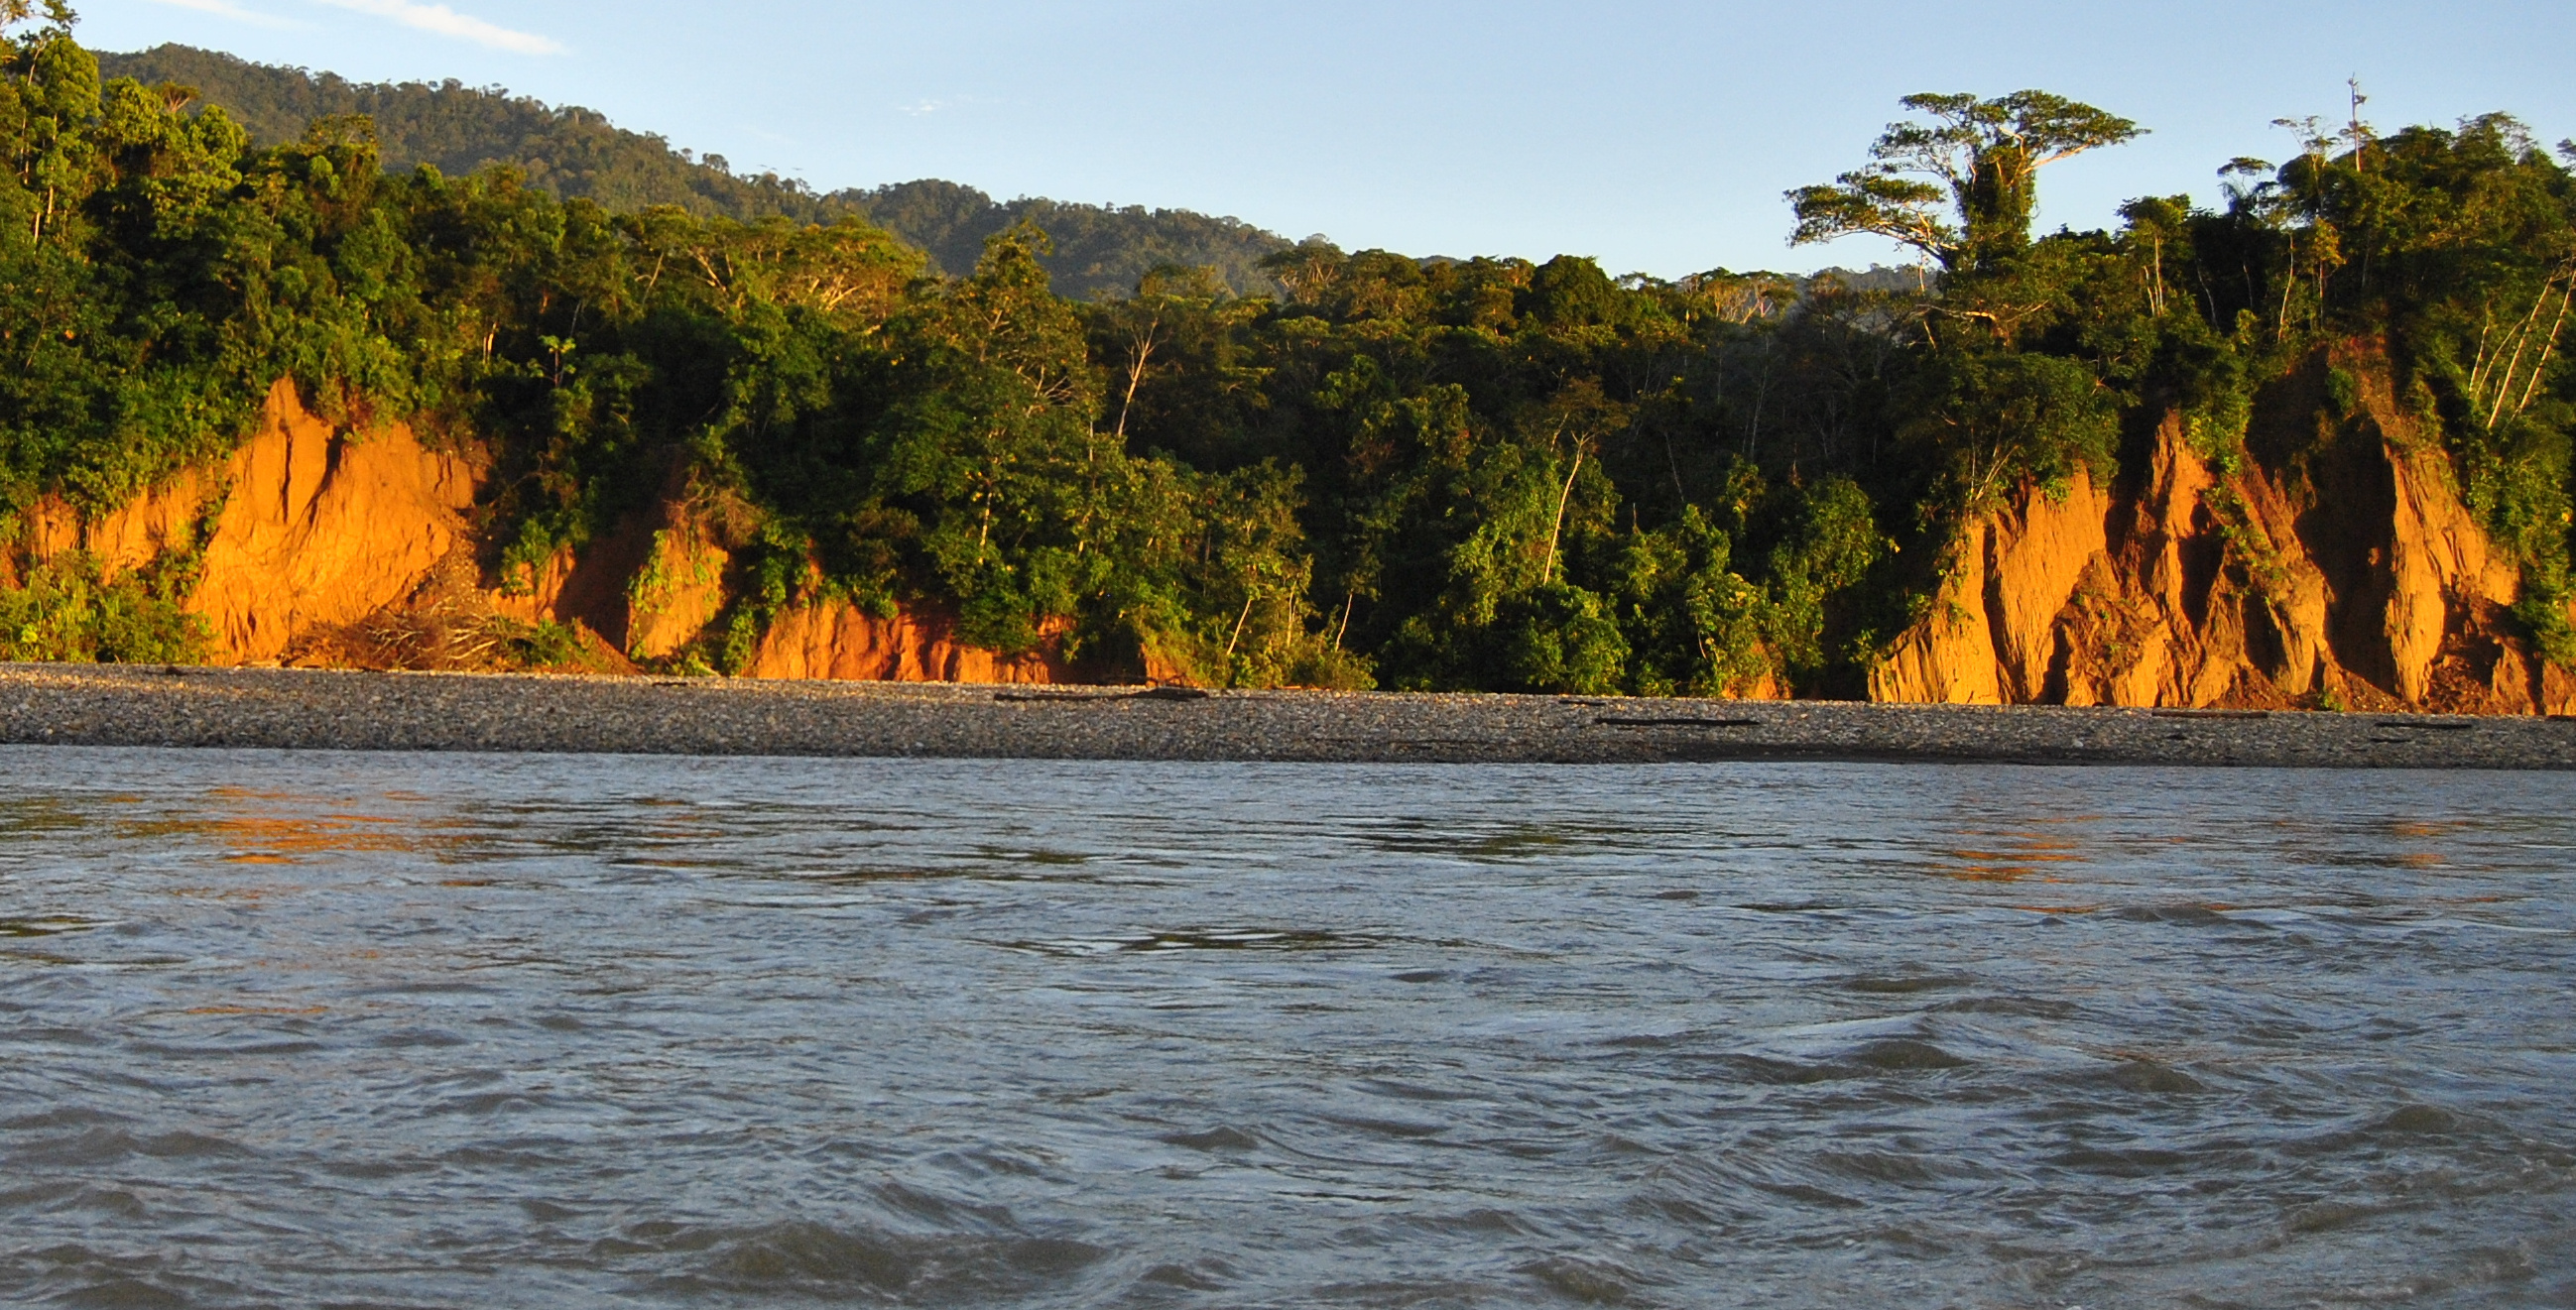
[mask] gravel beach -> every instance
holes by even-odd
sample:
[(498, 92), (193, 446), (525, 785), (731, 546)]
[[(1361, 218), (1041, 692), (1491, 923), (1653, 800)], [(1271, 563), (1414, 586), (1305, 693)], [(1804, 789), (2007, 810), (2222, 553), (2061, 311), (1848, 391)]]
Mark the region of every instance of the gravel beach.
[(1352, 762), (1607, 763), (1783, 759), (2412, 768), (2576, 769), (2576, 720), (2403, 715), (1685, 700), (1548, 696), (1353, 693), (538, 676), (0, 664), (0, 742), (93, 745), (723, 755), (793, 755)]

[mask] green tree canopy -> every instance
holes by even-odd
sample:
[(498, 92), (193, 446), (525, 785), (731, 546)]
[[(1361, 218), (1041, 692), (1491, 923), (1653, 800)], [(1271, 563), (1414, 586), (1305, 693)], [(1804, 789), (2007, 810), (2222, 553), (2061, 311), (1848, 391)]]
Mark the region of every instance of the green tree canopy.
[(1962, 94), (1921, 93), (1903, 98), (1903, 106), (1932, 121), (1893, 123), (1871, 147), (1871, 164), (1841, 175), (1834, 184), (1807, 186), (1788, 192), (1798, 221), (1791, 240), (1798, 245), (1864, 233), (1887, 237), (1914, 248), (1952, 272), (1987, 268), (2028, 248), (2038, 169), (2092, 149), (2127, 142), (2145, 131), (2126, 119), (2050, 93), (2027, 90), (1990, 100)]

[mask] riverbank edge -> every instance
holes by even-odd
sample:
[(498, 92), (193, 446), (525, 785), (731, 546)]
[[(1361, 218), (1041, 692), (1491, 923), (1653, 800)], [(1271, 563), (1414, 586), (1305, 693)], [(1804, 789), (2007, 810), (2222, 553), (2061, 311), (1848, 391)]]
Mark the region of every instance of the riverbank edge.
[(1568, 764), (1785, 760), (2380, 768), (2576, 769), (2576, 719), (2280, 712), (1964, 706), (1429, 693), (1203, 692), (1173, 688), (1047, 688), (977, 684), (752, 681), (148, 666), (0, 664), (0, 743), (401, 751), (1222, 761)]

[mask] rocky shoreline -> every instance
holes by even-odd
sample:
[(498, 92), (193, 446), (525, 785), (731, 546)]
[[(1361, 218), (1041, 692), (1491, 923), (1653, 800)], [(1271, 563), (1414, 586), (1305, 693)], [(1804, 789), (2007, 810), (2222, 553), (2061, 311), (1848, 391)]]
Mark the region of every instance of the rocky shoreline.
[(1060, 688), (972, 684), (816, 682), (19, 664), (0, 666), (0, 742), (80, 745), (663, 754), (1350, 762), (1613, 763), (1749, 760), (1842, 760), (2216, 766), (2576, 769), (2576, 718), (1966, 706), (1287, 691), (1210, 693), (1176, 688)]

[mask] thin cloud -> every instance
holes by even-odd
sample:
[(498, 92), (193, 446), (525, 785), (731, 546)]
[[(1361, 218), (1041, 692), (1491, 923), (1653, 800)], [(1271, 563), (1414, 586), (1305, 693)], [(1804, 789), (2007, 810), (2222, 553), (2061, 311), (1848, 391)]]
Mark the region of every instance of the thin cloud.
[(287, 19), (242, 8), (225, 0), (153, 0), (154, 3), (202, 12), (253, 25), (279, 29), (293, 29), (308, 26)]
[[(443, 4), (416, 3), (412, 0), (318, 0), (330, 6), (383, 17), (414, 28), (470, 41), (490, 47), (522, 54), (559, 54), (565, 47), (547, 36), (509, 29), (469, 15), (459, 14)], [(225, 3), (225, 0), (204, 0), (208, 3)]]
[(926, 98), (910, 104), (895, 106), (898, 113), (913, 117), (927, 116), (953, 108), (976, 105), (984, 102), (982, 97), (966, 95), (947, 98)]

